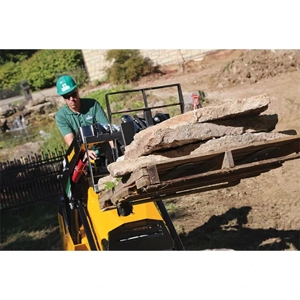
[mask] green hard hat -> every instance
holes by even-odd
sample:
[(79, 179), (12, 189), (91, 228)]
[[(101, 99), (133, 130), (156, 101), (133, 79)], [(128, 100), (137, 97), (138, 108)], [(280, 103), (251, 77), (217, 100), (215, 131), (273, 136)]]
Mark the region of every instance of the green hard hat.
[(75, 81), (71, 76), (67, 75), (63, 75), (58, 78), (56, 83), (57, 93), (62, 96), (62, 95), (67, 94), (70, 92), (71, 92), (77, 87), (77, 83)]

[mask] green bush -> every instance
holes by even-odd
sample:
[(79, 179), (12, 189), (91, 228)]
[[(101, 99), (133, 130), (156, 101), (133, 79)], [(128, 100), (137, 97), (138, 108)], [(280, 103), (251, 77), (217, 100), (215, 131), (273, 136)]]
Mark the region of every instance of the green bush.
[[(80, 66), (84, 66), (84, 62), (81, 50), (39, 50), (27, 59), (25, 55), (14, 56), (10, 56), (6, 52), (6, 59), (0, 67), (0, 89), (15, 89), (15, 86), (20, 84), (20, 81), (27, 79), (32, 91), (37, 91), (46, 88), (54, 87), (58, 76), (67, 73), (73, 76), (80, 86), (84, 85), (89, 80), (85, 70)], [(16, 61), (18, 57), (20, 61)]]
[(139, 50), (121, 49), (114, 49), (112, 50), (108, 50), (106, 54), (106, 60), (112, 64), (111, 66), (106, 68), (105, 70), (107, 74), (108, 81), (114, 84), (123, 84), (128, 83), (139, 80), (142, 77), (151, 74), (154, 70), (152, 62), (149, 58), (145, 58), (141, 55)]
[(22, 50), (0, 50), (0, 66), (5, 64), (9, 62), (13, 62), (15, 63), (17, 62), (21, 62), (27, 59), (31, 56), (36, 52), (39, 50), (26, 50), (20, 49)]
[(20, 82), (22, 77), (21, 72), (21, 64), (18, 62), (9, 62), (0, 67), (0, 88), (4, 90), (7, 89), (11, 89), (20, 88)]
[(77, 83), (79, 87), (81, 87), (88, 83), (89, 81), (87, 74), (84, 68), (82, 67), (77, 67), (77, 68), (66, 73), (73, 77)]
[(34, 91), (54, 86), (56, 82), (57, 76), (65, 73), (69, 73), (69, 70), (77, 70), (78, 66), (84, 65), (84, 63), (81, 50), (42, 50), (35, 53), (31, 58), (27, 60), (22, 63), (22, 73), (23, 79), (27, 79), (32, 90)]

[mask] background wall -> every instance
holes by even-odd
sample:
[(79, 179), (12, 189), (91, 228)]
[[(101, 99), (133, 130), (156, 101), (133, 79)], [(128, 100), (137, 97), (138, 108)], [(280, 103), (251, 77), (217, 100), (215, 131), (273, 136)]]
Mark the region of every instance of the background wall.
[[(181, 65), (186, 62), (192, 60), (201, 60), (205, 54), (213, 50), (208, 49), (191, 49), (187, 50), (181, 49), (141, 49), (140, 52), (145, 57), (149, 57), (154, 63), (154, 65), (166, 65), (177, 64)], [(97, 80), (101, 80), (105, 75), (104, 68), (109, 66), (109, 63), (105, 61), (105, 56), (108, 49), (99, 49), (101, 50), (94, 49), (92, 50), (86, 49), (82, 51), (85, 62), (85, 65), (91, 82)]]

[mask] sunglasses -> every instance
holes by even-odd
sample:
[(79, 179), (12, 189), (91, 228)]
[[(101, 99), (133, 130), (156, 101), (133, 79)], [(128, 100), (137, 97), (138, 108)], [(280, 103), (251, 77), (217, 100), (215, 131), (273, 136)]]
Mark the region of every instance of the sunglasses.
[(73, 98), (77, 97), (77, 90), (73, 91), (72, 92), (65, 95), (63, 95), (63, 98), (66, 100), (70, 99), (72, 97)]

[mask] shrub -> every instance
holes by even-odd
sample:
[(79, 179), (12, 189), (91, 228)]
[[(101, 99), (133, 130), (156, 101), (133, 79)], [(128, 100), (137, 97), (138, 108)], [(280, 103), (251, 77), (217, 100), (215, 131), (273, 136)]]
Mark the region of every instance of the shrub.
[(106, 68), (107, 77), (110, 82), (114, 84), (123, 84), (138, 80), (142, 77), (151, 74), (154, 70), (152, 62), (149, 58), (145, 58), (141, 55), (139, 50), (121, 49), (108, 50), (106, 54), (106, 60), (112, 64), (111, 66)]
[(6, 52), (5, 59), (2, 59), (2, 66), (0, 63), (0, 89), (15, 89), (19, 87), (21, 81), (26, 79), (28, 82), (32, 91), (37, 91), (45, 88), (49, 88), (54, 86), (59, 75), (67, 73), (73, 76), (80, 86), (84, 85), (88, 79), (85, 69), (80, 66), (84, 66), (84, 62), (81, 50), (39, 50), (34, 52), (31, 56), (23, 54), (15, 55)]
[(9, 62), (0, 67), (0, 88), (3, 89), (20, 89), (20, 82), (22, 77), (21, 74), (21, 64), (18, 62)]
[[(74, 70), (75, 74), (78, 67), (84, 64), (83, 58), (81, 50), (40, 50), (34, 54), (31, 58), (27, 60), (22, 63), (22, 75), (23, 79), (27, 79), (33, 91), (54, 86), (58, 75)], [(79, 73), (78, 76), (74, 76), (77, 81), (80, 77), (79, 81), (82, 82), (82, 74)]]
[(22, 50), (0, 50), (0, 66), (5, 64), (9, 62), (15, 62), (13, 63), (20, 62), (21, 62), (27, 59), (34, 54), (34, 53), (39, 50), (26, 50), (20, 49)]

